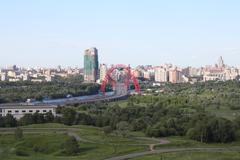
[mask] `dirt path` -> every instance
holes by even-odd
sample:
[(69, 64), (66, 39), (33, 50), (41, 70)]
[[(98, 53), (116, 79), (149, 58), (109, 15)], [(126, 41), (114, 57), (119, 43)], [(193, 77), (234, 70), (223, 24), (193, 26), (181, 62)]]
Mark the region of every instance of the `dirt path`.
[(149, 150), (153, 152), (154, 150), (155, 152), (155, 148), (158, 144), (159, 145), (169, 144), (171, 142), (165, 139), (155, 138), (141, 137), (136, 138), (139, 139), (151, 141), (155, 141), (156, 143), (147, 144), (149, 145)]

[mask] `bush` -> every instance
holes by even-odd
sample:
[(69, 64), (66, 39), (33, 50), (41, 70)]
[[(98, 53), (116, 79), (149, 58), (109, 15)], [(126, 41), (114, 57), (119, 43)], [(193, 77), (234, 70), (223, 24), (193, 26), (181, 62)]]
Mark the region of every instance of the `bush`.
[(64, 153), (69, 156), (73, 156), (77, 154), (78, 152), (79, 154), (79, 145), (75, 137), (69, 137), (66, 141), (63, 146), (64, 148)]
[(74, 109), (70, 108), (64, 108), (63, 111), (63, 115), (62, 119), (64, 124), (66, 125), (70, 125), (70, 126), (74, 124), (76, 116), (76, 111)]
[(39, 145), (35, 145), (34, 144), (33, 149), (34, 152), (47, 153), (48, 149), (49, 148)]
[(25, 152), (23, 148), (18, 148), (15, 150), (15, 154), (18, 156), (22, 156), (25, 157), (30, 155), (26, 152)]
[(113, 129), (109, 126), (105, 126), (107, 127), (103, 127), (104, 134), (107, 135), (111, 134), (113, 131)]
[(159, 137), (159, 130), (152, 127), (148, 127), (146, 131), (146, 135), (150, 137)]
[(19, 126), (15, 131), (15, 139), (17, 140), (21, 140), (23, 137), (23, 132), (21, 128), (20, 130)]

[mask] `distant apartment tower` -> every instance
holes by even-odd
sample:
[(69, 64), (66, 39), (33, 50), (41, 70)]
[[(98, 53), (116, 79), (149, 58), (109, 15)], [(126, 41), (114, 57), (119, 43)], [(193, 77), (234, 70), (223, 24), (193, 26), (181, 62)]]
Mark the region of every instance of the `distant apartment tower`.
[(175, 69), (170, 70), (169, 73), (169, 81), (172, 83), (181, 83), (182, 81), (182, 72), (175, 68)]
[(96, 82), (96, 81), (98, 77), (98, 50), (95, 48), (92, 48), (85, 50), (84, 57), (84, 81), (89, 83)]
[(144, 79), (149, 80), (154, 80), (154, 71), (152, 70), (146, 70), (148, 71), (144, 71), (143, 74)]
[(169, 78), (169, 73), (166, 68), (163, 68), (159, 67), (155, 69), (155, 81), (158, 82), (167, 82)]
[(218, 67), (220, 68), (224, 68), (225, 66), (222, 56), (220, 56), (218, 60)]
[(100, 81), (103, 81), (107, 73), (108, 69), (106, 64), (100, 64)]

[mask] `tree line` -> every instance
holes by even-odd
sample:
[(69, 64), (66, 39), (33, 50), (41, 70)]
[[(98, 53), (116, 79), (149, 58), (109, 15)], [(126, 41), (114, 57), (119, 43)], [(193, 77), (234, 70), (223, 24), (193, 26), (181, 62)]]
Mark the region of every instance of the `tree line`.
[(220, 117), (218, 117), (203, 110), (199, 110), (198, 112), (192, 113), (187, 112), (177, 107), (165, 107), (158, 104), (151, 106), (141, 106), (137, 105), (130, 107), (123, 108), (116, 105), (110, 106), (106, 106), (106, 104), (100, 104), (96, 105), (87, 105), (83, 106), (84, 110), (83, 112), (76, 112), (74, 108), (68, 108), (66, 113), (66, 109), (62, 109), (64, 123), (68, 125), (78, 124), (87, 125), (91, 125), (104, 128), (102, 129), (107, 132), (119, 130), (122, 135), (126, 135), (128, 131), (140, 131), (144, 132), (147, 136), (152, 137), (182, 136), (186, 136), (191, 139), (206, 143), (216, 142), (217, 143), (222, 143), (231, 142), (235, 140), (239, 136), (240, 124), (240, 117), (238, 117), (233, 121)]
[(28, 99), (34, 99), (38, 100), (49, 99), (65, 98), (69, 94), (73, 96), (79, 96), (97, 94), (99, 89), (99, 85), (97, 84), (89, 84), (83, 83), (82, 78), (78, 76), (71, 76), (67, 78), (58, 78), (51, 82), (31, 82), (27, 81), (19, 82), (0, 82), (0, 103), (24, 102)]
[(182, 136), (186, 136), (197, 141), (208, 143), (213, 142), (224, 143), (234, 141), (239, 136), (238, 132), (240, 129), (240, 116), (233, 121), (218, 117), (203, 111), (190, 115), (178, 108), (169, 108), (161, 106), (157, 106), (144, 107), (138, 106), (123, 108), (116, 106), (107, 107), (96, 105), (92, 105), (84, 108), (88, 112), (78, 112), (73, 108), (59, 108), (58, 111), (63, 115), (60, 117), (54, 117), (50, 112), (46, 114), (35, 113), (33, 114), (26, 114), (18, 121), (11, 115), (9, 114), (5, 117), (0, 117), (0, 127), (15, 127), (25, 125), (47, 123), (55, 122), (58, 123), (62, 123), (66, 125), (76, 125), (74, 124), (91, 125), (101, 127), (107, 132), (111, 132), (117, 130), (121, 135), (126, 136), (129, 131), (143, 131), (147, 136), (152, 137)]

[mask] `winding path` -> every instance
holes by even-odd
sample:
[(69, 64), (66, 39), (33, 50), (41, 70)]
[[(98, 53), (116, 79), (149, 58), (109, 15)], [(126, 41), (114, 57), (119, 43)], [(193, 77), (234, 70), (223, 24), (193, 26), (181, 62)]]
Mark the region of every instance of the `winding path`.
[[(156, 146), (159, 145), (169, 144), (171, 142), (165, 139), (152, 138), (144, 137), (136, 137), (136, 139), (139, 139), (153, 141), (153, 143), (149, 144), (143, 144), (142, 145), (149, 146), (149, 151), (147, 151), (132, 153), (125, 155), (113, 157), (105, 159), (106, 160), (126, 160), (138, 157), (156, 154), (165, 153), (177, 152), (196, 151), (203, 151), (214, 152), (233, 151), (240, 151), (240, 147), (236, 147), (218, 148), (211, 147), (205, 148), (201, 147), (197, 148), (198, 147), (188, 148), (169, 148), (155, 149)], [(76, 138), (76, 140), (80, 142), (83, 142), (96, 143), (82, 138), (75, 132), (80, 130), (82, 129), (72, 128), (23, 128), (24, 133), (28, 134), (41, 133), (45, 133), (51, 131), (57, 133), (64, 133), (68, 135), (68, 136), (72, 136)], [(1, 134), (14, 134), (13, 130), (15, 129), (11, 128), (3, 128), (1, 129), (0, 130)], [(141, 144), (135, 144), (137, 145), (141, 145)]]
[(160, 145), (168, 144), (171, 142), (165, 139), (154, 138), (142, 137), (138, 137), (138, 139), (147, 140), (151, 141), (155, 141), (156, 143), (147, 144), (149, 145), (149, 150), (153, 152), (154, 150), (155, 152), (155, 146)]

